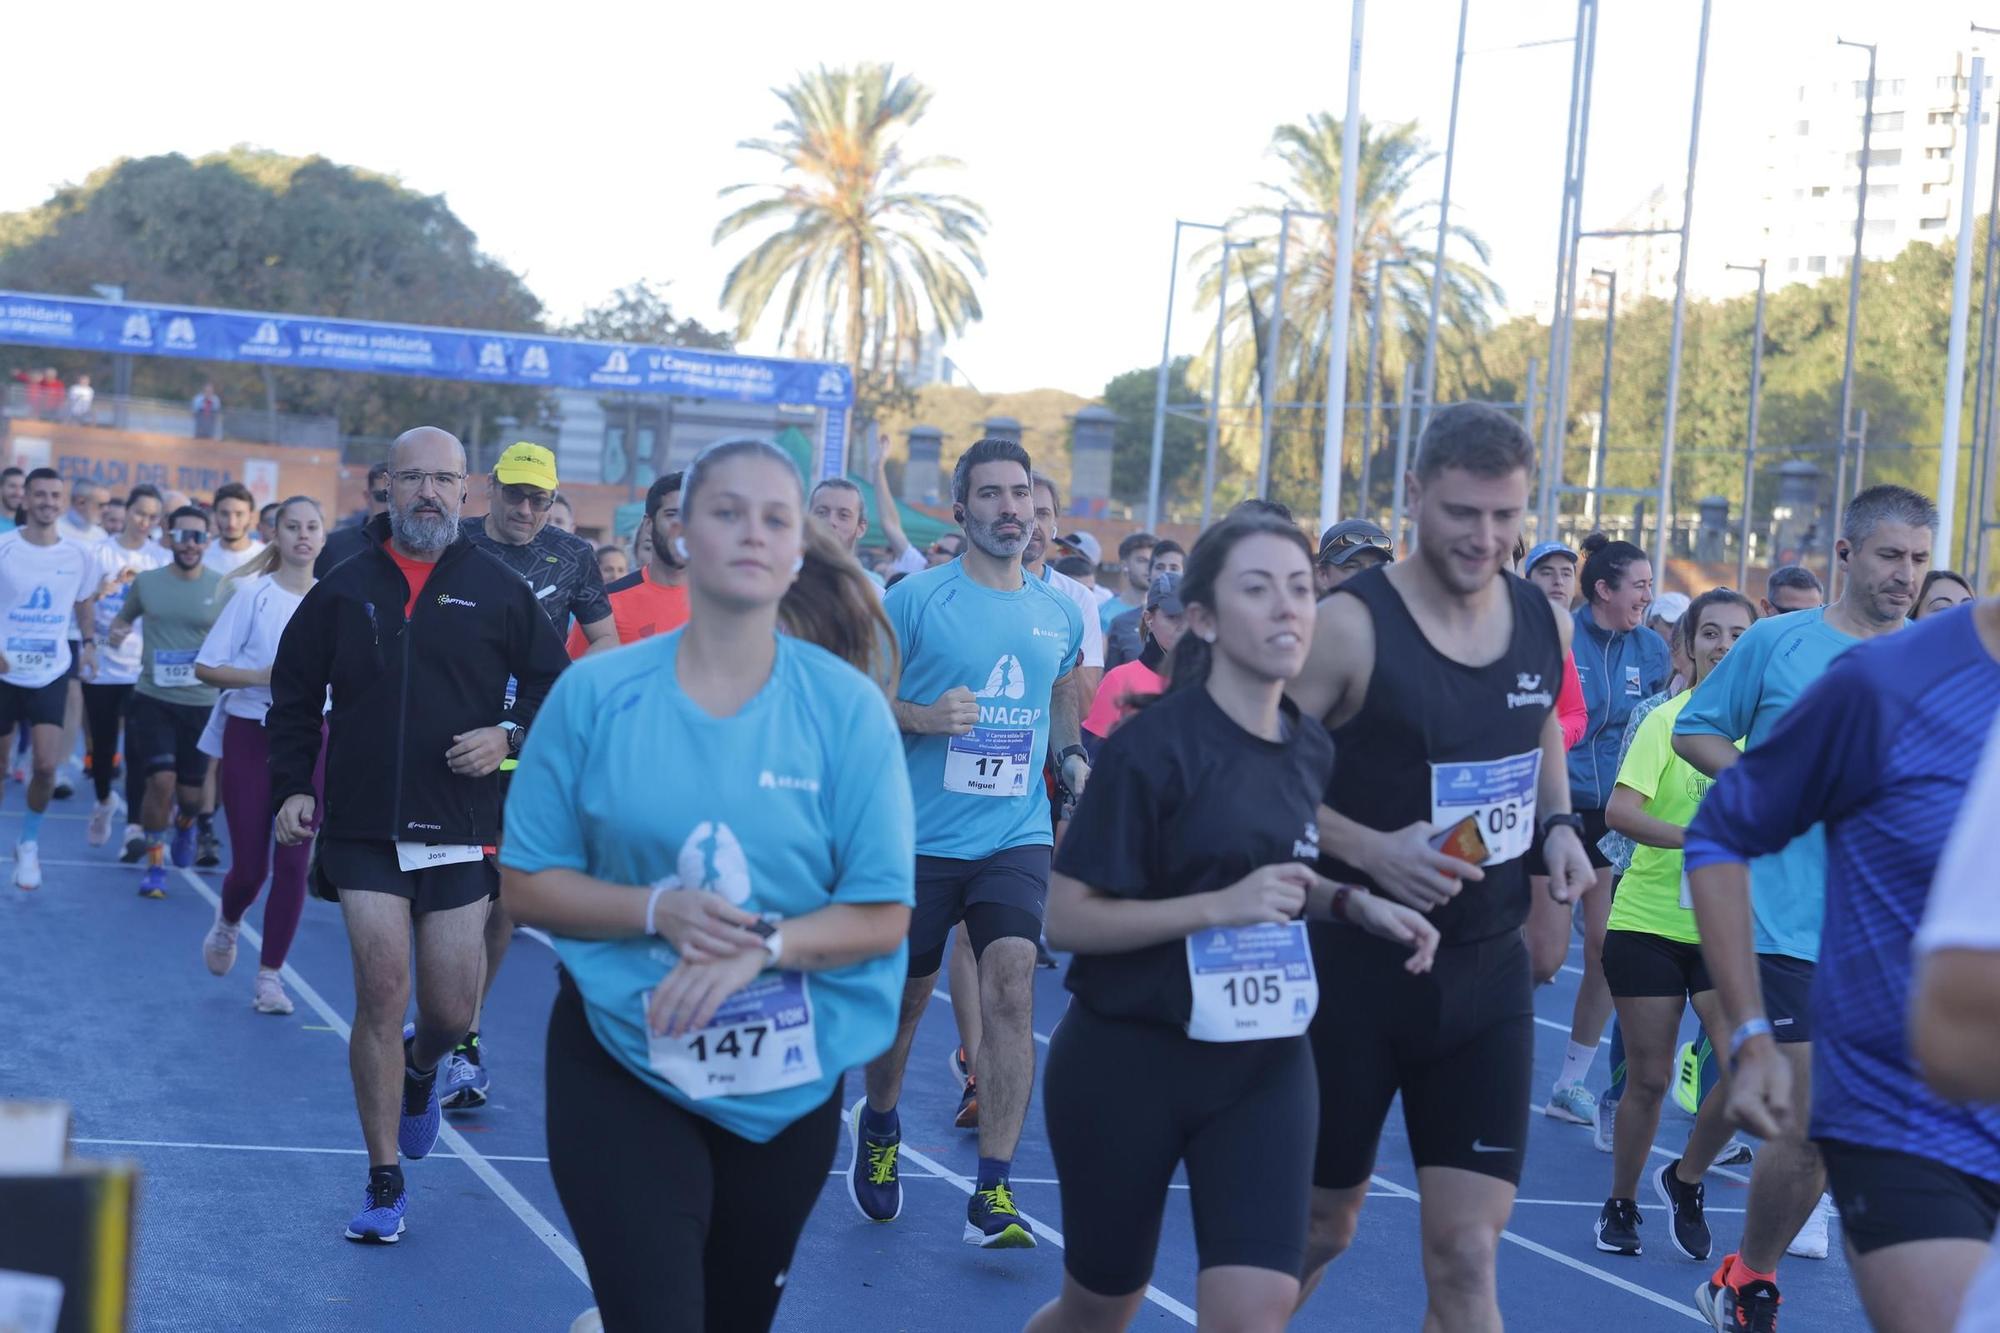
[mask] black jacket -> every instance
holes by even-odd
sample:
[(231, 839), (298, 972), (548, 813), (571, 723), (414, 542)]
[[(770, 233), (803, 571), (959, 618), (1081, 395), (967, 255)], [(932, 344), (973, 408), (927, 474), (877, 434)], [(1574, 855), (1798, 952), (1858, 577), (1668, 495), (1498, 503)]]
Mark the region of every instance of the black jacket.
[(313, 572), (316, 578), (324, 578), (334, 567), (375, 544), (369, 536), (370, 519), (360, 523), (343, 526), (328, 533), (321, 553), (316, 559)]
[[(445, 758), (457, 735), (509, 719), (526, 727), (569, 658), (525, 581), (461, 537), (443, 552), (407, 620), (408, 583), (386, 550), (387, 515), (367, 523), (368, 548), (338, 565), (309, 591), (283, 633), (271, 674), (272, 705), (267, 718), (274, 809), (292, 795), (311, 794), (325, 695), (331, 686), (322, 833), (339, 838), (495, 844), (503, 793), (499, 774), (473, 779), (452, 774)], [(517, 700), (510, 713), (504, 707), (508, 677), (518, 680)]]

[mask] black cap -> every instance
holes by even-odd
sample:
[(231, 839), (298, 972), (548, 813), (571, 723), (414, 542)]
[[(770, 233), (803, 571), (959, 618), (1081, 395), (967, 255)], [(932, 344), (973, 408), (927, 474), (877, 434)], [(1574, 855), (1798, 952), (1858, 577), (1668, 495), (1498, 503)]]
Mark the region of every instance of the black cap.
[(1149, 610), (1158, 609), (1170, 615), (1180, 615), (1186, 613), (1179, 591), (1183, 576), (1175, 573), (1166, 573), (1154, 577), (1149, 586), (1145, 607)]
[(1362, 551), (1376, 550), (1386, 561), (1394, 561), (1393, 543), (1383, 529), (1365, 519), (1350, 519), (1331, 525), (1323, 535), (1316, 563), (1344, 566)]

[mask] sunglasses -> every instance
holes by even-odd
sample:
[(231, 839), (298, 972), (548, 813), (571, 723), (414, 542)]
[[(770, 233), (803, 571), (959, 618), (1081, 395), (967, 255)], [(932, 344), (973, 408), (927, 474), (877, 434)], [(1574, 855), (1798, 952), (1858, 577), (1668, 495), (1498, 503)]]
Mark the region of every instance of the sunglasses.
[(210, 534), (204, 530), (174, 529), (169, 534), (170, 540), (175, 544), (190, 544), (199, 545), (206, 544), (210, 539)]
[(504, 505), (511, 508), (527, 502), (533, 512), (540, 513), (549, 511), (556, 497), (551, 493), (521, 484), (503, 484), (500, 489)]
[(1321, 553), (1321, 562), (1355, 548), (1368, 546), (1393, 556), (1393, 542), (1385, 535), (1371, 535), (1356, 533), (1344, 533), (1329, 542)]

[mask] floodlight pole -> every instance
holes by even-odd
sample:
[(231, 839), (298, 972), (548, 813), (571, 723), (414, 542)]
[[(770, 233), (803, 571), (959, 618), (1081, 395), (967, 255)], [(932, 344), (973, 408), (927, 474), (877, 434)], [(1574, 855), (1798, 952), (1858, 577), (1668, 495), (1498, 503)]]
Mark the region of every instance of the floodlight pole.
[(1937, 501), (1940, 522), (1934, 548), (1947, 553), (1952, 550), (1958, 487), (1958, 469), (1973, 232), (1976, 208), (1976, 180), (1985, 61), (1983, 55), (1973, 55), (1964, 147), (1964, 171), (1959, 232), (1953, 270), (1953, 293), (1948, 342), (1948, 358)]
[(1456, 137), (1469, 5), (1469, 0), (1460, 0), (1452, 87), (1434, 256), (1430, 284), (1422, 379), (1424, 401), (1423, 422), (1426, 426), (1434, 409), (1442, 289), (1445, 266)]
[(1593, 268), (1590, 276), (1604, 278), (1607, 283), (1604, 343), (1600, 391), (1600, 406), (1596, 446), (1589, 478), (1586, 515), (1593, 528), (1598, 523), (1601, 504), (1600, 490), (1605, 484), (1608, 465), (1608, 433), (1614, 346), (1618, 271)]
[(1162, 356), (1157, 376), (1150, 458), (1146, 524), (1149, 530), (1157, 528), (1160, 510), (1160, 495), (1165, 423), (1167, 411), (1168, 378), (1171, 359), (1171, 335), (1177, 289), (1179, 244), (1182, 230), (1188, 228), (1222, 231), (1224, 226), (1176, 219), (1174, 231), (1165, 329), (1163, 333)]
[(1334, 214), (1283, 207), (1279, 214), (1280, 225), (1276, 263), (1271, 327), (1267, 332), (1261, 400), (1259, 454), (1256, 494), (1259, 499), (1267, 499), (1273, 439), (1274, 399), (1284, 318), (1283, 305), (1287, 272), (1287, 256), (1290, 218), (1294, 216), (1319, 218), (1333, 222)]
[(1664, 409), (1656, 537), (1653, 566), (1657, 577), (1664, 577), (1672, 523), (1673, 471), (1676, 450), (1677, 394), (1681, 370), (1684, 336), (1688, 258), (1691, 242), (1692, 214), (1712, 0), (1703, 0), (1694, 84), (1684, 197)]
[(1739, 555), (1736, 588), (1746, 588), (1759, 435), (1764, 339), (1767, 266), (1764, 260), (1755, 265), (1726, 264), (1725, 269), (1737, 271), (1754, 271), (1757, 275), (1757, 287), (1753, 326), (1753, 345), (1749, 399), (1749, 412), (1739, 533)]
[[(1965, 555), (1959, 568), (1973, 575), (1975, 589), (1983, 589), (1986, 563), (1989, 495), (1993, 488), (1994, 438), (1997, 413), (1995, 373), (2000, 364), (2000, 326), (1996, 326), (1993, 309), (1996, 263), (2000, 263), (2000, 134), (1995, 135), (1995, 165), (1993, 189), (1989, 204), (1981, 310), (1981, 352), (1976, 373), (1973, 476), (1969, 479), (1974, 503), (1967, 520)], [(1972, 32), (1982, 34), (2000, 34), (2000, 29), (1971, 23)]]
[(1538, 540), (1552, 540), (1559, 511), (1567, 428), (1568, 376), (1578, 255), (1582, 236), (1581, 218), (1595, 54), (1597, 0), (1579, 0), (1573, 64), (1569, 130), (1566, 145), (1565, 177), (1547, 371)]
[(1849, 442), (1851, 438), (1858, 310), (1863, 262), (1863, 251), (1876, 83), (1877, 45), (1837, 38), (1835, 44), (1867, 51), (1868, 63), (1852, 259), (1850, 265), (1845, 342), (1839, 410), (1836, 477), (1831, 518), (1827, 526), (1828, 597), (1833, 598), (1838, 570), (1833, 554), (1841, 510), (1844, 506)]
[(1337, 229), (1331, 336), (1329, 340), (1325, 435), (1323, 447), (1319, 526), (1322, 531), (1338, 521), (1340, 513), (1341, 468), (1346, 409), (1347, 343), (1351, 312), (1356, 195), (1360, 121), (1360, 84), (1364, 26), (1365, 0), (1352, 0), (1345, 115), (1342, 128), (1339, 217)]
[(1410, 435), (1412, 410), (1413, 368), (1406, 362), (1403, 368), (1392, 499), (1392, 519), (1389, 534), (1399, 553), (1403, 550), (1403, 535), (1406, 492), (1406, 477), (1410, 462)]
[(1210, 525), (1212, 515), (1219, 441), (1220, 399), (1227, 301), (1228, 275), (1230, 256), (1238, 250), (1251, 248), (1249, 243), (1224, 241), (1221, 258), (1215, 331), (1211, 362), (1211, 384), (1203, 484), (1201, 525), (1204, 530)]
[(1379, 409), (1379, 358), (1381, 339), (1382, 305), (1385, 269), (1394, 266), (1411, 266), (1409, 259), (1377, 259), (1372, 287), (1366, 374), (1365, 405), (1359, 478), (1360, 502), (1358, 514), (1365, 519), (1369, 515), (1372, 496), (1369, 485), (1374, 428)]

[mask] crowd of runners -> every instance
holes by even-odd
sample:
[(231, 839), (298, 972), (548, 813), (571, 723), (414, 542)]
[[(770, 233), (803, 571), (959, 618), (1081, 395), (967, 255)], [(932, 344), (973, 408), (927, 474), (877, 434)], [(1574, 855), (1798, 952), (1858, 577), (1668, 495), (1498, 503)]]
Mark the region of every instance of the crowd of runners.
[[(806, 482), (773, 444), (730, 440), (650, 486), (632, 545), (599, 549), (571, 530), (550, 450), (517, 443), (479, 477), (450, 433), (411, 429), (368, 476), (368, 520), (330, 531), (328, 497), (181, 496), (141, 485), (119, 498), (46, 469), (0, 474), (1, 722), (27, 807), (12, 866), (19, 890), (44, 890), (37, 837), (47, 807), (90, 779), (89, 842), (131, 865), (139, 897), (165, 897), (168, 867), (220, 866), (219, 808), (230, 854), (202, 963), (229, 976), (244, 913), (266, 897), (254, 1008), (291, 1014), (281, 971), (309, 893), (338, 903), (355, 962), (350, 1066), (369, 1170), (346, 1239), (391, 1245), (410, 1225), (403, 1167), (434, 1150), (447, 1112), (494, 1114), (481, 1014), (517, 924), (546, 931), (562, 966), (547, 1032), (503, 1032), (501, 1049), (545, 1040), (548, 1164), (597, 1300), (578, 1328), (760, 1330), (774, 1318), (798, 1239), (832, 1171), (862, 1219), (902, 1227), (902, 1099), (919, 1021), (941, 982), (953, 999), (955, 1124), (978, 1135), (963, 1241), (994, 1251), (1037, 1246), (1009, 1182), (1036, 1085), (1035, 969), (1067, 966), (1040, 1089), (1067, 1245), (1035, 1333), (1126, 1328), (1147, 1294), (1173, 1176), (1186, 1171), (1204, 1328), (1280, 1329), (1329, 1282), (1360, 1228), (1383, 1123), (1399, 1095), (1420, 1194), (1426, 1329), (1500, 1329), (1495, 1263), (1538, 1112), (1608, 1155), (1605, 1203), (1577, 1249), (1636, 1256), (1653, 1233), (1688, 1261), (1693, 1299), (1718, 1332), (1815, 1326), (1782, 1300), (1781, 1260), (1826, 1258), (1832, 1214), (1872, 1324), (1913, 1333), (2000, 1327), (2000, 1017), (2000, 604), (1931, 562), (1936, 505), (1897, 485), (1844, 497), (1831, 590), (1802, 566), (1776, 568), (1762, 588), (1667, 592), (1644, 552), (1623, 540), (1523, 543), (1534, 448), (1512, 417), (1466, 403), (1433, 415), (1408, 476), (1409, 549), (1364, 519), (1334, 524), (1315, 545), (1281, 506), (1246, 501), (1186, 548), (1139, 532), (1110, 551), (1060, 527), (1060, 491), (1017, 442), (981, 439), (955, 461), (949, 533), (920, 550), (901, 527), (886, 483)], [(1533, 990), (1559, 970), (1579, 934), (1584, 964), (1555, 1086), (1533, 1087)], [(1747, 1211), (1722, 1239), (1703, 1210), (1709, 1170), (1749, 1166)], [(1677, 1157), (1648, 1170), (1668, 1098), (1695, 1117)], [(857, 558), (872, 517), (889, 549), (879, 570)], [(1589, 1084), (1608, 1027), (1609, 1083)]]

